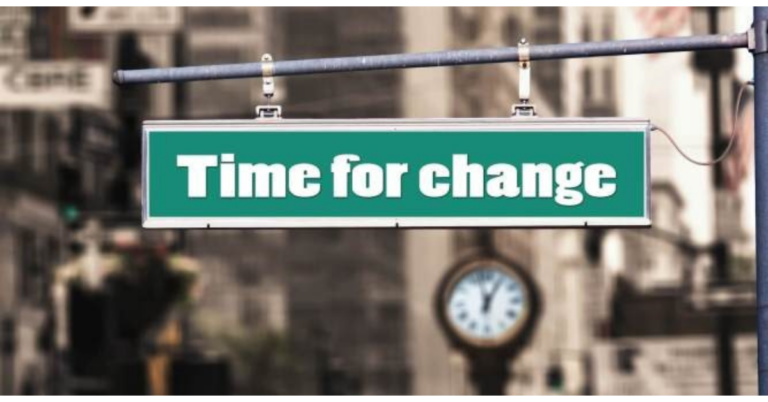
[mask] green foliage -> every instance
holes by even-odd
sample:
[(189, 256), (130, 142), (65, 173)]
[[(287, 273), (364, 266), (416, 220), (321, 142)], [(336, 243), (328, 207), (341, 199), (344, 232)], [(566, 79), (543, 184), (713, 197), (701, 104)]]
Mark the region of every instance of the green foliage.
[(235, 369), (236, 376), (235, 380), (238, 393), (261, 395), (291, 394), (291, 380), (299, 366), (298, 361), (292, 353), (288, 340), (282, 335), (271, 331), (252, 330), (237, 334), (229, 333), (222, 335), (220, 339), (222, 346), (230, 357)]

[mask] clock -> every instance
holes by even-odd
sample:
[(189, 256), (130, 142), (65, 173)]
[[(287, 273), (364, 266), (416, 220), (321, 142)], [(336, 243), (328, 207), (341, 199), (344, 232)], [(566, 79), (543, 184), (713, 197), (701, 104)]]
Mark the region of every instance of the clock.
[(533, 282), (526, 272), (514, 264), (498, 256), (480, 256), (463, 261), (451, 268), (441, 283), (436, 296), (436, 308), (439, 321), (453, 345), (467, 352), (476, 352), (491, 351), (512, 354), (524, 344), (529, 337), (538, 314), (538, 293)]

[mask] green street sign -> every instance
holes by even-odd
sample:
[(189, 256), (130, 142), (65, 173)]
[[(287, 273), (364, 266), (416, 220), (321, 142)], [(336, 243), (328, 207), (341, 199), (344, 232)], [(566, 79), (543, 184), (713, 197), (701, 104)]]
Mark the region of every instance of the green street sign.
[(648, 120), (515, 118), (511, 119), (356, 120), (146, 121), (143, 132), (143, 226), (147, 228), (292, 228), (315, 227), (520, 227), (649, 226), (649, 124)]

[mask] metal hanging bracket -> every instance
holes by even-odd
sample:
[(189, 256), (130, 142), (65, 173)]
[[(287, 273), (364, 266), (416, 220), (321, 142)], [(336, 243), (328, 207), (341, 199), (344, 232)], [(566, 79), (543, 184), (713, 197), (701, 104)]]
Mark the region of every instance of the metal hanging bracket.
[(762, 20), (758, 21), (755, 21), (752, 28), (747, 32), (748, 40), (748, 49), (754, 54), (759, 54), (768, 52), (768, 20)]
[(530, 50), (528, 40), (523, 38), (518, 43), (518, 47), (519, 59), (518, 63), (519, 69), (519, 103), (512, 106), (512, 117), (536, 117), (535, 107), (530, 101), (531, 64), (530, 57)]
[(271, 104), (271, 100), (274, 95), (275, 90), (274, 77), (274, 65), (272, 56), (268, 53), (263, 55), (261, 59), (262, 73), (262, 92), (267, 101), (267, 105), (258, 105), (255, 110), (256, 110), (256, 119), (277, 119), (281, 118), (281, 106)]

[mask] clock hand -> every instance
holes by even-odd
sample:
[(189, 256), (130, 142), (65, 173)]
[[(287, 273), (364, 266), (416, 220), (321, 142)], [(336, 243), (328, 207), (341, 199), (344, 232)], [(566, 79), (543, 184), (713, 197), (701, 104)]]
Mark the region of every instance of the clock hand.
[(481, 293), (482, 297), (485, 298), (486, 296), (485, 287), (482, 285), (486, 282), (485, 281), (482, 276), (478, 276), (477, 279), (477, 283)]
[(499, 277), (499, 278), (494, 285), (494, 286), (490, 294), (491, 298), (493, 296), (500, 287), (502, 283), (503, 279), (503, 277)]
[(483, 297), (482, 311), (484, 314), (489, 312), (488, 311), (490, 306), (491, 297), (490, 296), (492, 295), (487, 295)]
[(487, 313), (489, 309), (492, 298), (499, 288), (502, 282), (503, 277), (499, 277), (495, 283), (490, 293), (486, 295), (484, 295), (483, 304), (483, 313)]
[(486, 304), (487, 304), (488, 295), (485, 291), (485, 287), (482, 285), (486, 282), (482, 276), (478, 275), (477, 279), (477, 283), (480, 290), (482, 301), (481, 310), (482, 314), (487, 312)]

